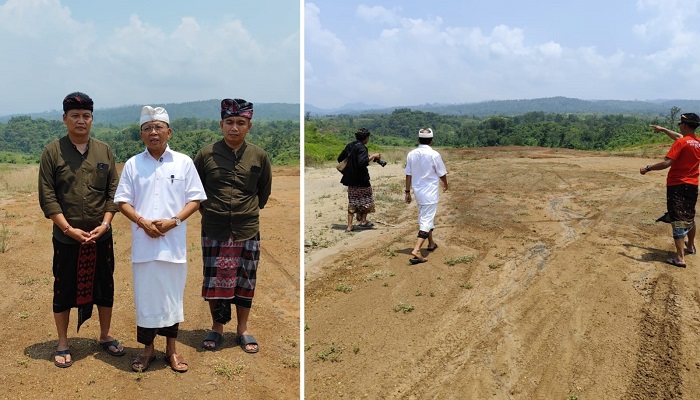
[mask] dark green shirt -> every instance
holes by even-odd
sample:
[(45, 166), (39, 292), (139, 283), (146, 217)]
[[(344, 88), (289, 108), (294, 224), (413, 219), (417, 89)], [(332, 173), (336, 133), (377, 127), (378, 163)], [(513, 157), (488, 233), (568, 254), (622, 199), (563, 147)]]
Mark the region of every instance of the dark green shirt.
[(259, 232), (259, 210), (264, 208), (270, 195), (272, 182), (271, 163), (267, 154), (262, 148), (245, 142), (237, 153), (222, 140), (201, 149), (194, 158), (194, 163), (205, 189), (207, 200), (200, 203), (202, 214), (202, 231), (208, 237), (221, 241), (226, 241), (232, 233), (235, 241), (251, 239)]
[[(119, 179), (113, 154), (109, 146), (105, 143), (90, 137), (85, 154), (81, 154), (67, 135), (48, 144), (44, 150), (41, 157), (38, 180), (39, 202), (45, 217), (49, 218), (49, 215), (62, 213), (71, 226), (88, 232), (100, 225), (106, 212), (117, 212), (118, 208), (113, 201)], [(63, 233), (63, 229), (54, 224), (53, 235), (58, 241), (68, 244), (77, 242)], [(98, 241), (106, 240), (111, 237), (111, 230), (106, 234), (101, 236)]]

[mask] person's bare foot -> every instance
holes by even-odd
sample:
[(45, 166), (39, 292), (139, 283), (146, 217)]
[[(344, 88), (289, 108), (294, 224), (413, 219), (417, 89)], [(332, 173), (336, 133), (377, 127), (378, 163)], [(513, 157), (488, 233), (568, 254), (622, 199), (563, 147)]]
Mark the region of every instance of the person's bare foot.
[[(211, 332), (207, 336), (202, 343), (203, 348), (207, 350), (216, 350), (220, 345), (223, 340), (223, 332), (218, 332), (212, 328)], [(216, 340), (207, 340), (211, 337)]]
[(252, 335), (249, 335), (246, 330), (243, 334), (237, 334), (236, 340), (243, 350), (247, 353), (257, 353), (259, 350), (259, 346), (257, 342)]
[(420, 251), (415, 251), (415, 250), (410, 253), (414, 256), (414, 258), (421, 262), (425, 262), (426, 260), (422, 255)]

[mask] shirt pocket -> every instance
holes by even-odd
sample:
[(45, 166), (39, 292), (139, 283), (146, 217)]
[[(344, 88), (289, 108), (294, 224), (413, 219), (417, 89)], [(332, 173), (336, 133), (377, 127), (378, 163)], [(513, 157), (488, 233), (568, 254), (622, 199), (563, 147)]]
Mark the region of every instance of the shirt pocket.
[(174, 175), (166, 179), (166, 186), (169, 192), (177, 197), (174, 198), (179, 198), (185, 195), (186, 187), (186, 180), (184, 176)]
[(256, 193), (257, 191), (258, 182), (260, 178), (262, 170), (260, 166), (252, 166), (248, 172), (247, 170), (244, 177), (245, 181), (245, 190), (251, 193)]
[(102, 163), (98, 162), (94, 170), (86, 175), (88, 179), (87, 185), (94, 191), (104, 192), (107, 188), (108, 180), (110, 171), (109, 170), (109, 164)]

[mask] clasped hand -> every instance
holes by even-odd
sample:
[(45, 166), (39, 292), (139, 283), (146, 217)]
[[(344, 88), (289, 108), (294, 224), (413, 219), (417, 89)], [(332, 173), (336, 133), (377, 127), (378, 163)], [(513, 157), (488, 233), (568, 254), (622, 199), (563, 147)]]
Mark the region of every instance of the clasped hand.
[(78, 241), (82, 244), (90, 244), (95, 243), (96, 239), (103, 235), (108, 229), (105, 225), (99, 225), (90, 232), (86, 232), (78, 228), (70, 228), (67, 232), (66, 230), (66, 235)]
[(174, 219), (163, 219), (151, 220), (141, 219), (139, 226), (144, 229), (145, 233), (152, 238), (156, 238), (164, 236), (167, 232), (175, 227), (176, 223)]

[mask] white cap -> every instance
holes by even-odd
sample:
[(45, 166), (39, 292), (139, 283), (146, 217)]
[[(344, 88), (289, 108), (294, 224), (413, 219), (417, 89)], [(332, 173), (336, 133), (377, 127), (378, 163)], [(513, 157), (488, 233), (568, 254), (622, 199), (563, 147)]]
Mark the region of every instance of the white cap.
[[(428, 128), (423, 128), (419, 130), (418, 138), (433, 138), (433, 133), (432, 129)], [(428, 132), (423, 132), (426, 131)]]
[(140, 119), (140, 124), (142, 125), (147, 122), (154, 121), (161, 121), (169, 124), (169, 117), (167, 112), (164, 108), (160, 107), (154, 108), (150, 106), (144, 106), (142, 109)]

